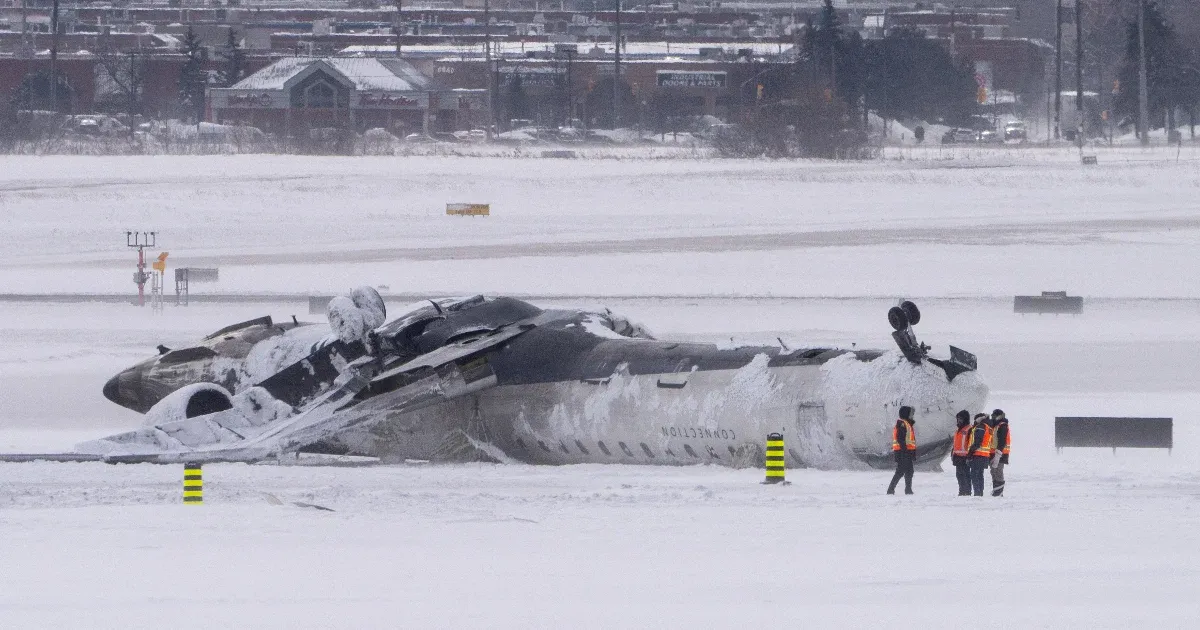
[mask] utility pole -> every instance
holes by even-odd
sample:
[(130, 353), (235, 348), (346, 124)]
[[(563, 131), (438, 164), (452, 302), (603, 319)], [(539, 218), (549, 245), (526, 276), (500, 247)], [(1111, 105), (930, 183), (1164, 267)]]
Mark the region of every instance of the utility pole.
[(57, 73), (56, 66), (57, 62), (58, 42), (59, 6), (59, 0), (54, 0), (52, 7), (51, 24), (52, 33), (51, 38), (50, 63), (50, 90), (51, 110), (57, 113)]
[(136, 127), (134, 123), (134, 118), (136, 114), (138, 99), (138, 93), (140, 86), (139, 70), (135, 66), (135, 51), (131, 48), (128, 53), (129, 61), (128, 84), (128, 90), (129, 100), (128, 104), (129, 126), (129, 133), (131, 140), (134, 136)]
[(1058, 140), (1060, 137), (1062, 74), (1062, 16), (1063, 0), (1056, 0), (1056, 33), (1055, 56), (1054, 130), (1054, 139)]
[(493, 138), (493, 129), (496, 123), (496, 116), (494, 100), (494, 73), (492, 68), (490, 26), (490, 9), (488, 0), (484, 0), (483, 4), (485, 28), (484, 34), (485, 42), (484, 58), (487, 75), (487, 86), (488, 92), (487, 96), (488, 122), (486, 129), (486, 138), (489, 143)]
[(1139, 32), (1139, 112), (1138, 125), (1140, 141), (1143, 147), (1149, 146), (1148, 127), (1148, 100), (1147, 69), (1145, 45), (1145, 0), (1139, 0), (1138, 28)]
[(396, 59), (400, 59), (400, 49), (401, 45), (400, 38), (404, 36), (404, 8), (401, 4), (402, 0), (396, 0)]
[(952, 59), (956, 59), (956, 43), (957, 17), (956, 13), (957, 7), (957, 3), (951, 8), (950, 17), (950, 55)]
[(1077, 85), (1076, 106), (1078, 119), (1077, 138), (1078, 143), (1081, 148), (1084, 142), (1083, 133), (1085, 125), (1083, 97), (1083, 50), (1082, 27), (1082, 0), (1075, 0), (1076, 52), (1076, 81)]
[(574, 98), (572, 74), (572, 58), (575, 50), (568, 48), (564, 51), (567, 57), (566, 79), (567, 97), (567, 107), (566, 126), (570, 126), (574, 118)]
[(620, 116), (621, 96), (621, 4), (622, 0), (615, 0), (616, 4), (616, 13), (614, 59), (613, 108), (613, 129), (618, 128)]

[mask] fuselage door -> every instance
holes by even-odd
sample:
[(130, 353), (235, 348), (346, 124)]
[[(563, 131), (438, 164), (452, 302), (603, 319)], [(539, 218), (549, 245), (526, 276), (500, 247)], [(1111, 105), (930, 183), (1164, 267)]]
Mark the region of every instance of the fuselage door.
[(673, 372), (659, 375), (657, 381), (657, 386), (661, 388), (672, 389), (682, 389), (686, 386), (691, 375), (696, 368), (690, 358), (684, 358), (677, 363)]

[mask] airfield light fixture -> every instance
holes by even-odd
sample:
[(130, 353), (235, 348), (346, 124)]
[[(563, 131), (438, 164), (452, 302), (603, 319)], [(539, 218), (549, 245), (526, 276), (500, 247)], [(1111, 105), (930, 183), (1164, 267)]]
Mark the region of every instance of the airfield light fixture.
[(137, 269), (133, 278), (138, 287), (139, 299), (139, 306), (145, 306), (145, 284), (150, 277), (145, 271), (146, 266), (144, 252), (145, 247), (156, 247), (156, 231), (144, 232), (126, 231), (127, 247), (138, 249), (138, 258)]

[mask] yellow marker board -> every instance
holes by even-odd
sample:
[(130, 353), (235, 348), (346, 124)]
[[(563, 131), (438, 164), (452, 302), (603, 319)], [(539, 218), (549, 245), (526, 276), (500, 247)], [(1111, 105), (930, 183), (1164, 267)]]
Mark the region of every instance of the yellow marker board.
[(490, 204), (470, 203), (448, 203), (446, 207), (446, 214), (454, 216), (490, 216)]

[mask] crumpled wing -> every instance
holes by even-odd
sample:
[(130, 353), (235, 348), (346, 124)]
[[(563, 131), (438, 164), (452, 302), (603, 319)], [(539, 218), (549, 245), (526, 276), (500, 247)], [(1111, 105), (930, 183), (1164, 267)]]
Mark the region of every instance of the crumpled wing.
[(228, 461), (252, 462), (277, 457), (333, 437), (350, 428), (366, 429), (395, 415), (420, 409), (494, 386), (496, 379), (488, 363), (486, 353), (531, 329), (533, 325), (525, 324), (503, 328), (485, 336), (445, 346), (371, 378), (373, 358), (365, 356), (353, 362), (340, 376), (332, 389), (310, 404), (299, 414), (259, 426), (235, 410), (231, 410), (125, 433), (81, 446), (81, 450), (102, 452), (108, 462), (200, 463)]

